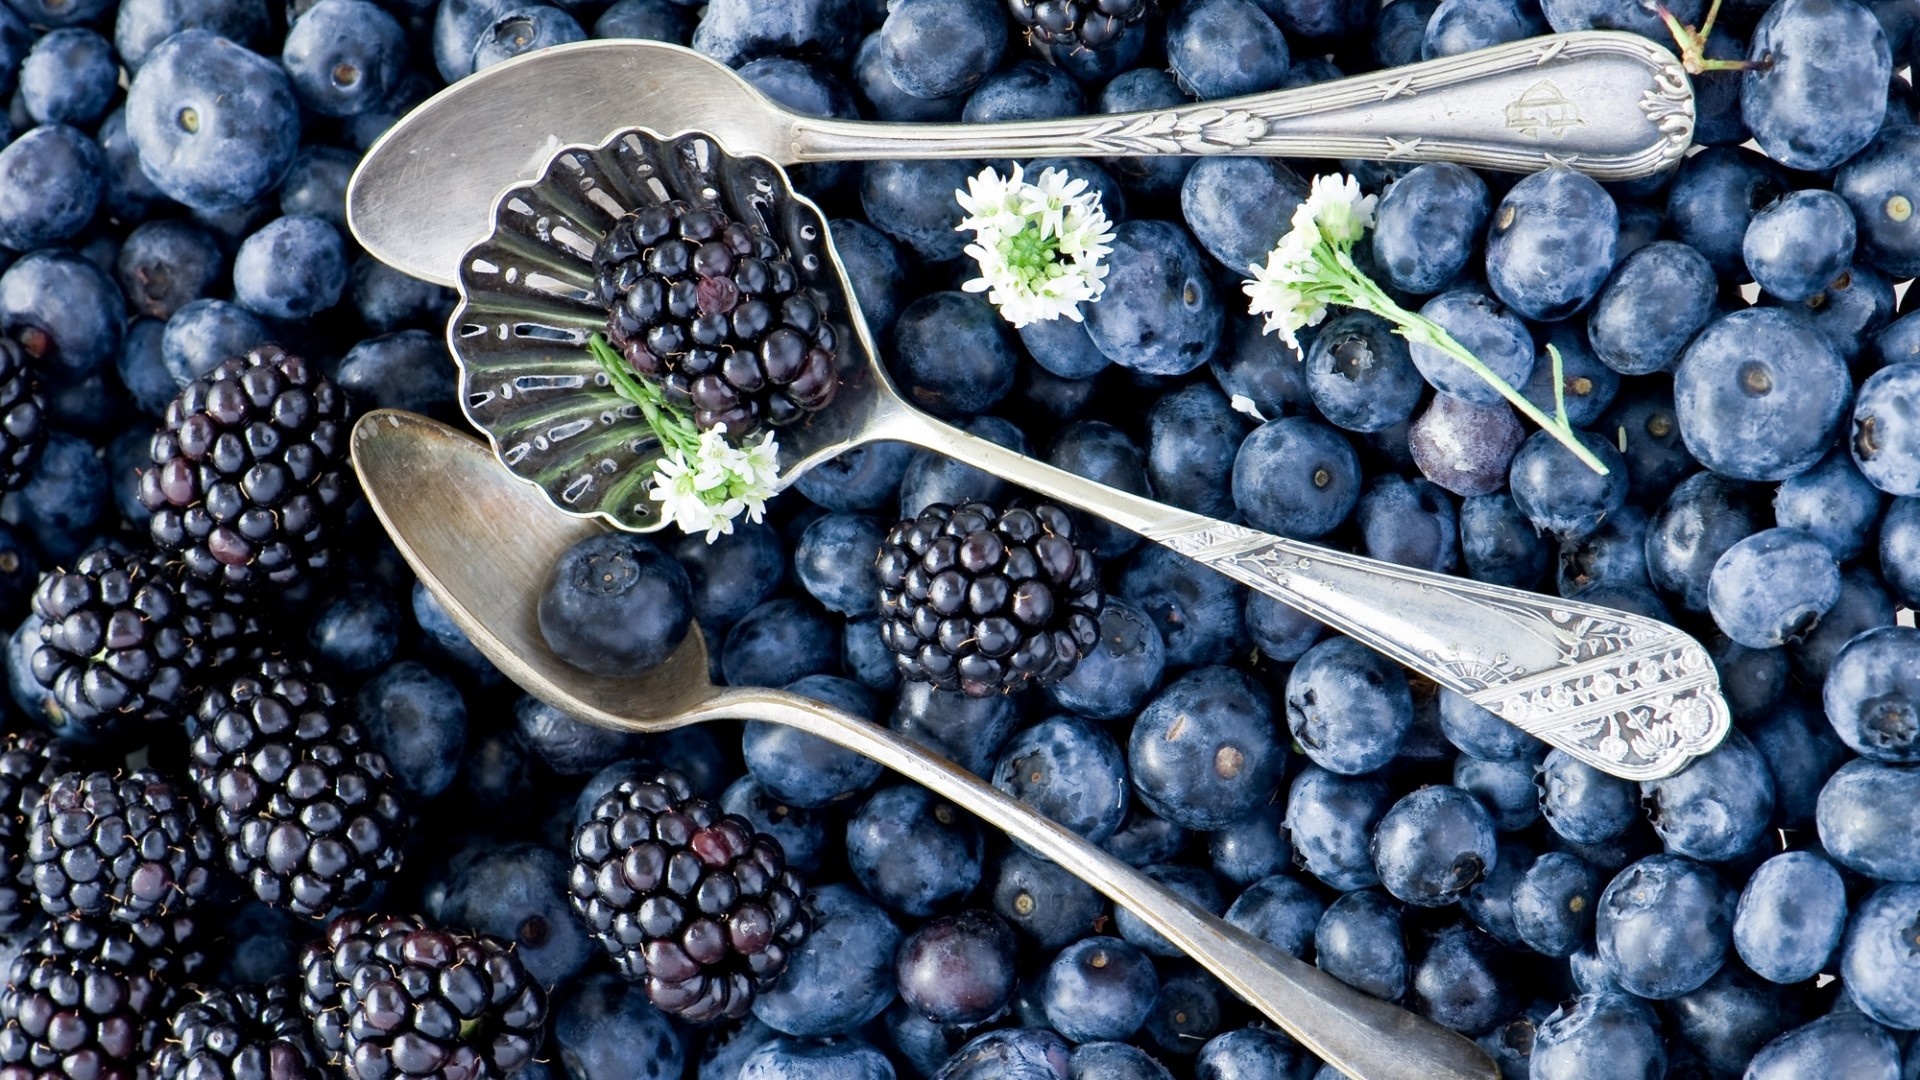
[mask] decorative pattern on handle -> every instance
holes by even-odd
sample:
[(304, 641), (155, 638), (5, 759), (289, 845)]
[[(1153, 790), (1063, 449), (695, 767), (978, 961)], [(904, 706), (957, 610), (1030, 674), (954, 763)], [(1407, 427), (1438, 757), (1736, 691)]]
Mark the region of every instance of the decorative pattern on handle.
[(1097, 156), (1202, 154), (1222, 148), (1245, 148), (1268, 133), (1268, 125), (1265, 119), (1246, 110), (1216, 108), (1198, 111), (1152, 113), (1132, 119), (1118, 119), (1098, 124), (1085, 134), (1088, 152)]

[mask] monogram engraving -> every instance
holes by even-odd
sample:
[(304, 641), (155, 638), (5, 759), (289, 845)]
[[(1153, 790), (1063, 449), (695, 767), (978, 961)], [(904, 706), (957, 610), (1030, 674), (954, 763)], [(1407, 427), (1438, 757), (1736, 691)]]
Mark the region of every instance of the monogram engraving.
[(1560, 139), (1570, 130), (1585, 123), (1576, 105), (1551, 81), (1541, 80), (1530, 87), (1506, 107), (1506, 127), (1521, 134), (1537, 140), (1547, 134)]

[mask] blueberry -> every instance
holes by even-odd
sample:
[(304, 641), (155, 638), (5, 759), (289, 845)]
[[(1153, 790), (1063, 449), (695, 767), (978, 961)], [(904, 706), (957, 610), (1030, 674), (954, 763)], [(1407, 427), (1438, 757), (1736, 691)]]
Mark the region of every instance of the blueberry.
[(1538, 760), (1485, 761), (1461, 754), (1454, 759), (1453, 784), (1473, 794), (1492, 816), (1496, 829), (1503, 833), (1517, 832), (1530, 826), (1541, 817), (1534, 779)]
[(570, 864), (562, 854), (540, 845), (521, 843), (486, 850), (462, 868), (449, 889), (441, 917), (450, 922), (509, 940), (530, 974), (549, 989), (574, 979), (598, 951), (578, 918), (572, 913), (565, 883)]
[(1205, 257), (1187, 230), (1169, 221), (1136, 220), (1123, 221), (1115, 227), (1104, 293), (1084, 309), (1088, 334), (1102, 353), (1119, 366), (1152, 375), (1182, 375), (1210, 360), (1222, 338), (1225, 305), (1212, 284)]
[(905, 937), (900, 946), (896, 963), (896, 978), (902, 1001), (931, 1020), (945, 1024), (973, 1024), (991, 1019), (1005, 1007), (1014, 990), (1016, 942), (1012, 930), (997, 915), (976, 908), (934, 919)]
[(1536, 528), (1566, 542), (1591, 534), (1624, 505), (1628, 486), (1626, 462), (1610, 442), (1589, 433), (1576, 431), (1574, 435), (1609, 471), (1602, 475), (1575, 456), (1550, 433), (1543, 431), (1531, 435), (1515, 456), (1510, 469), (1510, 484), (1514, 501)]
[(827, 844), (827, 814), (789, 805), (764, 789), (750, 774), (735, 780), (721, 795), (721, 807), (726, 813), (741, 816), (757, 831), (777, 841), (783, 850), (788, 867), (806, 876), (819, 870)]
[(1548, 753), (1542, 765), (1539, 777), (1542, 814), (1556, 834), (1577, 844), (1597, 844), (1617, 837), (1639, 818), (1634, 784), (1600, 772), (1557, 749)]
[(804, 901), (812, 920), (812, 930), (804, 942), (792, 952), (787, 970), (771, 989), (761, 992), (754, 1003), (754, 1015), (780, 1032), (801, 1037), (816, 1037), (853, 1031), (881, 1014), (896, 996), (895, 956), (902, 934), (883, 909), (848, 885), (813, 886)]
[(100, 202), (105, 171), (104, 157), (98, 145), (77, 129), (58, 123), (34, 128), (0, 149), (0, 248), (28, 251), (69, 239), (85, 227)]
[(665, 1015), (650, 1005), (643, 987), (610, 972), (591, 974), (575, 983), (551, 1005), (552, 1053), (567, 1063), (568, 1074), (635, 1080), (668, 1080), (682, 1076), (686, 1053), (682, 1036)]
[(1228, 663), (1244, 649), (1247, 640), (1241, 617), (1243, 591), (1240, 586), (1203, 565), (1156, 544), (1140, 547), (1114, 585), (1115, 592), (1153, 619), (1165, 643), (1167, 664), (1180, 667)]
[(544, 48), (584, 40), (587, 34), (573, 16), (556, 7), (534, 3), (508, 6), (502, 9), (475, 42), (472, 60), (473, 71), (477, 72), (500, 62)]
[(1416, 466), (1426, 479), (1460, 496), (1488, 496), (1505, 486), (1512, 461), (1526, 434), (1511, 408), (1503, 402), (1486, 405), (1473, 404), (1445, 392), (1435, 394), (1427, 407), (1413, 422), (1407, 431), (1409, 450)]
[(1236, 505), (1252, 526), (1298, 539), (1314, 539), (1334, 529), (1349, 515), (1358, 500), (1360, 465), (1352, 446), (1334, 429), (1304, 418), (1283, 417), (1260, 426), (1242, 444), (1233, 467), (1233, 488)]
[(1650, 583), (1646, 556), (1649, 522), (1645, 514), (1629, 504), (1612, 516), (1593, 533), (1562, 545), (1556, 574), (1560, 595), (1574, 597), (1596, 588), (1622, 588), (1645, 589)]
[[(936, 503), (959, 505), (969, 501), (996, 501), (1006, 490), (1006, 482), (992, 474), (953, 458), (927, 451), (919, 451), (911, 458), (899, 480), (899, 517), (917, 516), (926, 506)], [(997, 417), (983, 416), (961, 421), (957, 425), (970, 433), (1022, 454), (1030, 452), (1026, 437), (1018, 426)]]
[(892, 729), (929, 747), (975, 775), (990, 775), (997, 752), (1013, 730), (1019, 713), (1011, 699), (1006, 697), (972, 698), (958, 692), (936, 690), (926, 683), (911, 680), (902, 686), (889, 721)]
[(1018, 356), (1010, 334), (994, 308), (979, 296), (960, 292), (936, 292), (919, 299), (902, 311), (895, 326), (892, 370), (908, 400), (942, 417), (964, 417), (986, 412), (1012, 389)]
[(1389, 285), (1411, 293), (1430, 294), (1439, 291), (1460, 276), (1477, 246), (1491, 209), (1487, 185), (1472, 171), (1453, 163), (1434, 163), (1421, 165), (1389, 185), (1376, 208), (1376, 225), (1371, 242), (1374, 260)]
[(1019, 933), (1033, 940), (1040, 948), (1051, 951), (1085, 936), (1105, 920), (1105, 900), (1088, 885), (1060, 866), (1016, 848), (1007, 849), (998, 861), (991, 898), (995, 911)]
[(252, 47), (266, 30), (270, 19), (269, 9), (247, 0), (124, 0), (118, 5), (113, 36), (115, 48), (130, 72), (136, 71), (153, 48), (177, 32), (191, 28), (203, 28), (241, 45)]
[(1326, 633), (1326, 628), (1317, 619), (1262, 593), (1248, 592), (1243, 610), (1243, 617), (1249, 634), (1263, 657), (1282, 663), (1297, 661)]
[(874, 518), (852, 514), (829, 514), (815, 520), (803, 533), (794, 551), (794, 571), (801, 584), (824, 608), (845, 615), (871, 614), (877, 610), (879, 586), (870, 558), (861, 558), (862, 553), (878, 552), (885, 531)]
[(1622, 987), (1642, 997), (1666, 1000), (1700, 987), (1723, 965), (1730, 943), (1735, 901), (1711, 869), (1684, 856), (1660, 853), (1634, 863), (1618, 873), (1601, 894), (1596, 916), (1596, 941), (1607, 970)]
[(1383, 319), (1369, 313), (1356, 311), (1337, 317), (1319, 330), (1306, 354), (1307, 386), (1314, 404), (1328, 421), (1348, 431), (1379, 432), (1409, 419), (1425, 388), (1420, 373), (1412, 363), (1407, 342)]
[(1369, 840), (1392, 801), (1386, 783), (1375, 777), (1345, 777), (1312, 765), (1295, 776), (1287, 795), (1285, 825), (1295, 851), (1295, 862), (1331, 888), (1346, 890), (1364, 888), (1381, 882), (1369, 849)]
[(709, 543), (692, 535), (678, 542), (674, 553), (689, 577), (694, 616), (704, 628), (719, 630), (736, 624), (779, 587), (785, 572), (786, 554), (778, 533), (771, 526), (737, 523), (734, 531)]
[(1277, 89), (1289, 71), (1290, 54), (1286, 37), (1266, 12), (1252, 0), (1185, 0), (1168, 18), (1166, 44), (1170, 66), (1184, 89), (1203, 100), (1239, 96)]
[(1841, 952), (1840, 971), (1852, 998), (1866, 1015), (1890, 1027), (1908, 1031), (1920, 1026), (1920, 958), (1912, 944), (1916, 912), (1920, 912), (1920, 884), (1892, 884), (1879, 887), (1856, 906)]
[(853, 65), (853, 79), (865, 112), (881, 120), (893, 122), (957, 122), (967, 99), (964, 92), (936, 98), (923, 98), (910, 93), (894, 80), (889, 71), (883, 34), (877, 29), (859, 42)]
[(590, 29), (594, 38), (629, 38), (660, 41), (683, 46), (688, 44), (692, 21), (688, 9), (670, 0), (617, 0), (599, 16)]
[(1542, 20), (1536, 12), (1529, 12), (1514, 0), (1441, 0), (1427, 23), (1421, 49), (1421, 59), (1429, 60), (1461, 54), (1528, 37), (1540, 33)]
[(186, 303), (207, 295), (226, 270), (225, 256), (212, 236), (191, 222), (177, 219), (159, 219), (141, 224), (128, 235), (117, 256), (116, 275), (123, 292), (137, 313), (165, 320)]
[(353, 116), (383, 104), (397, 83), (407, 59), (406, 36), (398, 20), (369, 0), (320, 0), (295, 19), (287, 34), (280, 58), (302, 106), (327, 116)]
[(1881, 520), (1878, 550), (1884, 579), (1895, 596), (1904, 604), (1910, 607), (1920, 600), (1920, 501), (1912, 498), (1896, 498), (1889, 506)]
[(1516, 933), (1527, 946), (1546, 956), (1563, 957), (1572, 954), (1587, 937), (1601, 885), (1594, 868), (1574, 854), (1550, 851), (1535, 861), (1524, 873), (1512, 893), (1512, 917)]
[(1056, 66), (1034, 60), (1021, 60), (989, 75), (972, 90), (963, 109), (961, 119), (967, 123), (980, 123), (1048, 119), (1081, 115), (1088, 111), (1085, 93), (1071, 76)]
[(1846, 888), (1838, 871), (1821, 855), (1807, 851), (1793, 851), (1774, 856), (1756, 868), (1739, 897), (1733, 929), (1733, 941), (1740, 958), (1757, 974), (1776, 983), (1797, 983), (1821, 972), (1840, 942), (1847, 918)]
[(256, 314), (271, 319), (292, 320), (309, 318), (337, 303), (346, 285), (347, 271), (345, 245), (334, 227), (315, 217), (285, 216), (272, 221), (241, 244), (233, 265), (235, 300)]
[(1765, 291), (1785, 301), (1802, 301), (1817, 295), (1852, 264), (1856, 232), (1853, 214), (1845, 201), (1830, 191), (1814, 189), (1792, 192), (1757, 213), (1747, 227), (1742, 250), (1748, 272)]
[(1309, 1076), (1315, 1059), (1287, 1037), (1267, 1027), (1244, 1027), (1225, 1032), (1209, 1040), (1201, 1047), (1195, 1060), (1196, 1080), (1295, 1080)]
[(1844, 166), (1835, 180), (1834, 190), (1848, 201), (1856, 220), (1859, 254), (1866, 262), (1899, 278), (1920, 274), (1920, 215), (1914, 212), (1920, 201), (1920, 185), (1916, 185), (1916, 161), (1920, 159), (1920, 128), (1892, 128)]
[(1823, 682), (1839, 650), (1854, 637), (1870, 629), (1896, 625), (1896, 605), (1872, 571), (1864, 567), (1853, 566), (1842, 571), (1839, 598), (1807, 635), (1790, 643), (1788, 649), (1795, 668), (1809, 683)]
[(1194, 236), (1219, 263), (1232, 273), (1243, 274), (1252, 264), (1261, 263), (1289, 229), (1292, 216), (1308, 195), (1308, 184), (1274, 159), (1220, 156), (1199, 158), (1188, 172), (1179, 190), (1182, 216)]
[(1920, 446), (1920, 426), (1911, 421), (1915, 401), (1920, 401), (1920, 362), (1892, 364), (1873, 373), (1860, 387), (1854, 403), (1850, 444), (1852, 456), (1862, 475), (1879, 490), (1897, 496), (1920, 496), (1920, 469), (1912, 461), (1916, 446)]
[[(368, 254), (354, 259), (349, 269), (348, 296), (354, 309), (370, 331), (379, 334), (442, 323), (451, 310), (450, 292), (440, 286), (414, 278), (390, 267)], [(319, 208), (315, 207), (305, 211), (313, 214)]]
[(838, 641), (827, 618), (813, 605), (801, 599), (777, 598), (758, 605), (727, 631), (719, 664), (728, 684), (738, 686), (784, 686), (809, 675), (837, 673)]
[(355, 714), (373, 745), (385, 755), (402, 790), (420, 799), (429, 799), (443, 792), (456, 778), (467, 741), (468, 709), (460, 691), (450, 680), (417, 661), (407, 660), (392, 664), (362, 686), (354, 702)]
[(1261, 880), (1247, 887), (1228, 908), (1224, 916), (1227, 922), (1296, 957), (1303, 956), (1323, 915), (1325, 904), (1309, 887), (1293, 876), (1279, 874)]
[(1419, 906), (1440, 906), (1457, 902), (1495, 863), (1495, 830), (1489, 813), (1469, 793), (1447, 784), (1418, 789), (1396, 802), (1382, 818), (1370, 842), (1370, 852), (1383, 886), (1397, 899)]
[[(1127, 433), (1103, 421), (1081, 420), (1067, 425), (1057, 433), (1044, 458), (1047, 464), (1123, 492), (1144, 496), (1150, 495), (1144, 454)], [(1075, 542), (1090, 548), (1098, 559), (1114, 560), (1135, 549), (1142, 542), (1138, 533), (1105, 519), (1078, 515), (1075, 519)]]
[(974, 1038), (959, 1049), (935, 1076), (933, 1080), (1070, 1080), (1070, 1047), (1058, 1034), (1044, 1028), (1021, 1028), (987, 1032)]
[(611, 677), (636, 675), (662, 663), (684, 639), (691, 624), (692, 610), (686, 574), (672, 558), (649, 542), (631, 534), (600, 533), (571, 545), (555, 564), (542, 591), (539, 606), (540, 630), (547, 643), (564, 661), (588, 673)]
[(1097, 845), (1113, 835), (1124, 817), (1129, 798), (1125, 762), (1120, 749), (1105, 730), (1078, 718), (1055, 718), (1016, 734), (1001, 751), (991, 777), (996, 787)]
[(1395, 756), (1413, 721), (1413, 705), (1403, 670), (1352, 638), (1332, 637), (1311, 648), (1293, 668), (1286, 685), (1286, 708), (1289, 730), (1310, 760), (1323, 768), (1345, 775), (1360, 775), (1378, 769)]
[[(1628, 3), (1611, 3), (1606, 0), (1544, 0), (1541, 6), (1546, 20), (1556, 33), (1565, 33), (1582, 30), (1620, 30), (1636, 33), (1663, 44), (1669, 40), (1669, 31), (1660, 16), (1660, 5), (1636, 1)], [(1696, 25), (1700, 20), (1704, 5), (1696, 0), (1686, 0), (1672, 6), (1670, 10), (1684, 25)]]
[(908, 784), (879, 789), (848, 821), (846, 839), (848, 863), (866, 891), (895, 911), (923, 917), (970, 893), (980, 878), (983, 840), (979, 824), (973, 817), (920, 788)]
[(1727, 550), (1756, 531), (1755, 511), (1743, 486), (1709, 473), (1699, 473), (1679, 485), (1649, 522), (1645, 551), (1650, 580), (1688, 611), (1707, 611), (1712, 568)]
[[(999, 64), (1008, 36), (1004, 7), (989, 0), (903, 0), (891, 5), (881, 31), (881, 59), (888, 74), (903, 91), (921, 98), (942, 98), (970, 91)], [(696, 31), (696, 47), (701, 35)]]
[(1875, 334), (1893, 319), (1898, 303), (1892, 279), (1873, 267), (1856, 262), (1833, 278), (1821, 291), (1801, 303), (1798, 308), (1842, 358), (1851, 363), (1863, 354)]
[(1741, 92), (1742, 116), (1760, 147), (1773, 159), (1795, 170), (1821, 170), (1835, 167), (1866, 146), (1880, 126), (1885, 111), (1887, 88), (1892, 71), (1891, 56), (1884, 32), (1864, 6), (1842, 0), (1784, 0), (1768, 8), (1751, 36)]
[(1486, 273), (1489, 286), (1505, 305), (1527, 318), (1544, 321), (1562, 319), (1581, 309), (1597, 294), (1614, 266), (1619, 227), (1618, 211), (1611, 197), (1590, 177), (1570, 169), (1551, 168), (1525, 177), (1513, 186), (1492, 212), (1486, 247)]
[(1184, 827), (1203, 830), (1219, 828), (1252, 811), (1272, 795), (1284, 762), (1284, 749), (1274, 741), (1271, 698), (1259, 684), (1230, 667), (1199, 668), (1168, 686), (1141, 712), (1132, 729), (1128, 750), (1128, 764), (1134, 788), (1144, 803), (1158, 815)]
[(97, 123), (113, 104), (118, 91), (119, 65), (109, 41), (94, 31), (81, 28), (61, 28), (46, 33), (34, 45), (19, 68), (19, 91), (29, 115), (39, 124), (71, 124), (87, 128)]
[(1068, 946), (1055, 957), (1047, 969), (1041, 993), (1048, 1019), (1056, 1031), (1074, 1042), (1129, 1038), (1140, 1028), (1153, 1004), (1159, 985), (1151, 960), (1134, 945), (1113, 937), (1089, 937)]
[(1377, 890), (1367, 889), (1345, 893), (1326, 908), (1315, 931), (1316, 965), (1344, 983), (1383, 1000), (1397, 1001), (1407, 988), (1409, 976), (1407, 951), (1403, 933), (1401, 906)]
[(208, 30), (189, 29), (176, 34), (151, 50), (133, 80), (127, 98), (127, 127), (147, 176), (169, 197), (196, 209), (219, 210), (246, 204), (273, 188), (292, 162), (301, 135), (298, 108), (288, 78), (279, 66)]
[(1867, 1017), (1856, 1014), (1834, 1013), (1788, 1031), (1767, 1042), (1746, 1066), (1746, 1080), (1787, 1080), (1810, 1075), (1845, 1076), (1862, 1080), (1894, 1080), (1902, 1074), (1897, 1043), (1891, 1033)]
[(1070, 1060), (1071, 1076), (1076, 1080), (1170, 1080), (1171, 1075), (1166, 1068), (1138, 1047), (1120, 1042), (1104, 1041), (1083, 1044), (1075, 1049)]
[(803, 1041), (777, 1039), (760, 1047), (744, 1059), (737, 1075), (739, 1080), (895, 1080), (896, 1074), (886, 1057), (871, 1045), (853, 1039), (836, 1039), (825, 1041)]
[(1752, 648), (1774, 647), (1803, 638), (1839, 598), (1842, 579), (1831, 551), (1813, 535), (1796, 529), (1777, 528), (1760, 531), (1732, 545), (1719, 557), (1709, 578), (1708, 606), (1718, 627), (1734, 641)]
[[(809, 733), (790, 726), (750, 720), (743, 730), (742, 751), (748, 769), (770, 795), (800, 808), (817, 808), (846, 799), (876, 783), (884, 769), (880, 764)], [(792, 684), (787, 689), (872, 722), (877, 706), (872, 694), (859, 685), (834, 676), (812, 674)]]
[[(1218, 915), (1225, 911), (1228, 903), (1219, 885), (1208, 871), (1178, 864), (1158, 863), (1142, 867), (1143, 873), (1175, 894), (1192, 901), (1195, 905), (1213, 915)], [(1166, 938), (1126, 907), (1118, 907), (1115, 913), (1115, 927), (1122, 938), (1153, 956), (1175, 958), (1184, 956), (1184, 951)]]
[(1775, 801), (1772, 779), (1762, 756), (1742, 733), (1732, 730), (1720, 744), (1673, 775), (1641, 783), (1642, 796), (1653, 825), (1669, 851), (1705, 861), (1727, 861), (1751, 851), (1770, 823)]
[(1601, 290), (1587, 319), (1587, 334), (1596, 356), (1612, 370), (1631, 376), (1667, 370), (1677, 359), (1681, 350), (1707, 322), (1713, 312), (1716, 284), (1712, 267), (1704, 256), (1684, 243), (1657, 240), (1623, 259)]
[(1920, 881), (1920, 830), (1910, 818), (1914, 818), (1917, 804), (1912, 796), (1920, 789), (1920, 775), (1908, 769), (1862, 759), (1845, 764), (1827, 780), (1819, 795), (1817, 819), (1822, 846), (1842, 867), (1881, 881)]
[(1412, 966), (1410, 981), (1410, 1000), (1417, 1012), (1442, 1025), (1467, 1035), (1483, 1033), (1518, 1009), (1511, 984), (1500, 978), (1503, 958), (1499, 943), (1471, 925), (1456, 923), (1433, 934)]
[(393, 659), (399, 646), (400, 611), (388, 590), (370, 582), (356, 581), (326, 599), (316, 611), (308, 631), (307, 642), (322, 662), (339, 671), (351, 674), (362, 674), (384, 666)]
[(1865, 478), (1847, 453), (1836, 450), (1806, 471), (1782, 483), (1775, 491), (1773, 502), (1776, 520), (1780, 526), (1806, 531), (1823, 542), (1839, 561), (1852, 559), (1864, 550), (1870, 530), (1879, 521), (1886, 498)]
[(966, 189), (968, 179), (979, 172), (978, 162), (942, 160), (924, 161), (881, 160), (869, 162), (863, 167), (860, 191), (860, 202), (870, 224), (926, 262), (940, 262), (960, 258), (967, 241), (966, 234), (955, 229), (963, 215), (952, 193)]
[(1619, 398), (1595, 427), (1626, 448), (1620, 452), (1628, 464), (1630, 496), (1638, 503), (1658, 503), (1688, 473), (1698, 465), (1683, 440), (1671, 386), (1659, 380), (1641, 380), (1623, 387)]
[(422, 330), (403, 330), (366, 339), (355, 344), (342, 359), (334, 380), (362, 409), (395, 408), (432, 415), (450, 416), (455, 412), (453, 363), (442, 336)]
[(1467, 755), (1487, 761), (1513, 761), (1531, 758), (1542, 746), (1537, 739), (1475, 703), (1470, 699), (1449, 689), (1440, 688), (1438, 720), (1447, 740)]
[(1536, 1080), (1583, 1080), (1600, 1076), (1653, 1078), (1666, 1075), (1666, 1057), (1657, 1017), (1645, 1003), (1623, 992), (1582, 993), (1577, 999), (1557, 1010), (1538, 1027), (1533, 1043), (1529, 1076)]
[[(1156, 499), (1205, 516), (1224, 516), (1232, 514), (1231, 475), (1234, 459), (1249, 427), (1246, 418), (1234, 411), (1225, 395), (1206, 384), (1193, 384), (1163, 395), (1148, 414), (1147, 474)], [(1042, 325), (1075, 325), (1056, 320)], [(1023, 340), (1033, 349), (1023, 330)]]
[(1666, 209), (1677, 238), (1705, 256), (1718, 273), (1731, 275), (1744, 271), (1742, 248), (1745, 233), (1753, 216), (1781, 196), (1788, 186), (1773, 163), (1743, 147), (1711, 147), (1687, 159), (1679, 167), (1669, 191)]
[(203, 298), (186, 303), (168, 319), (162, 339), (162, 356), (168, 370), (181, 387), (208, 372), (230, 357), (243, 355), (256, 346), (267, 342), (270, 336), (263, 324), (243, 307), (223, 300)]
[(25, 525), (45, 555), (55, 562), (67, 562), (84, 550), (107, 518), (111, 508), (111, 488), (105, 464), (98, 450), (83, 438), (57, 431), (48, 434), (45, 446), (18, 494)]
[(627, 755), (634, 739), (630, 733), (588, 723), (528, 695), (523, 695), (514, 706), (514, 729), (517, 741), (557, 774), (569, 776), (590, 774)]
[[(1420, 308), (1420, 314), (1438, 324), (1510, 387), (1519, 387), (1529, 379), (1535, 360), (1533, 339), (1521, 318), (1491, 297), (1471, 286), (1439, 294)], [(1410, 357), (1424, 378), (1438, 390), (1476, 405), (1491, 406), (1504, 403), (1500, 393), (1452, 356), (1428, 344), (1414, 340), (1409, 347)]]

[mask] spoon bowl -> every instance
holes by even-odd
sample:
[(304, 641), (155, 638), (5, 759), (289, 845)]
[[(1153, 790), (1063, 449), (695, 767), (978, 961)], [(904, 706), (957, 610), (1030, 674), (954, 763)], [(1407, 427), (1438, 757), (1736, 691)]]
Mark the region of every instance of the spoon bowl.
[(476, 648), (511, 680), (543, 701), (591, 723), (628, 731), (658, 732), (710, 719), (756, 719), (793, 726), (868, 756), (1008, 833), (1128, 908), (1315, 1053), (1360, 1080), (1497, 1080), (1494, 1064), (1471, 1040), (1361, 992), (1218, 918), (904, 736), (796, 694), (753, 688), (718, 688), (710, 682), (702, 633), (696, 626), (663, 664), (629, 678), (594, 676), (573, 668), (553, 653), (538, 630), (538, 600), (548, 574), (566, 548), (603, 527), (592, 520), (560, 511), (537, 490), (502, 469), (484, 445), (446, 425), (409, 413), (382, 409), (359, 420), (352, 437), (352, 460), (369, 503), (412, 568)]

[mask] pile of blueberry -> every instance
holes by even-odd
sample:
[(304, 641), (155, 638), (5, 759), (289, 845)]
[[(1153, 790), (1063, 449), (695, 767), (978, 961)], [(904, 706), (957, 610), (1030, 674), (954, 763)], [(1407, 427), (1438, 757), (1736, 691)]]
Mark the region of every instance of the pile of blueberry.
[[(1920, 583), (1920, 139), (1909, 73), (1920, 54), (1920, 0), (1724, 0), (1699, 59), (1696, 150), (1669, 175), (1604, 186), (1560, 169), (1525, 179), (1443, 165), (1178, 157), (1045, 161), (1091, 183), (1117, 227), (1105, 296), (1069, 319), (1012, 329), (974, 292), (954, 192), (990, 161), (815, 163), (794, 175), (822, 207), (888, 366), (912, 400), (976, 433), (1129, 492), (1373, 557), (1648, 613), (1695, 632), (1716, 659), (1738, 731), (1678, 776), (1637, 785), (1598, 773), (1293, 612), (1104, 522), (1067, 517), (969, 465), (883, 443), (828, 463), (721, 539), (613, 536), (578, 557), (629, 576), (631, 620), (584, 619), (592, 592), (549, 591), (549, 639), (615, 674), (657, 662), (687, 633), (705, 633), (719, 680), (797, 690), (919, 739), (1203, 906), (1349, 983), (1475, 1038), (1513, 1078), (1914, 1078), (1920, 1053), (1920, 631), (1902, 623)], [(1127, 912), (949, 804), (819, 740), (773, 725), (720, 723), (647, 738), (592, 727), (513, 689), (416, 582), (362, 502), (343, 456), (352, 415), (385, 406), (459, 419), (443, 328), (453, 297), (375, 262), (344, 231), (344, 184), (369, 143), (436, 89), (508, 57), (592, 35), (690, 43), (797, 111), (892, 121), (986, 122), (1144, 109), (1312, 83), (1549, 32), (1605, 27), (1673, 41), (1654, 5), (1629, 0), (759, 0), (0, 0), (0, 616), (9, 632), (0, 789), (0, 1077), (416, 1077), (605, 1080), (1320, 1080), (1334, 1075)], [(1247, 315), (1239, 282), (1284, 232), (1310, 176), (1343, 171), (1381, 198), (1363, 268), (1550, 410), (1557, 392), (1609, 474), (1597, 475), (1444, 359), (1368, 315), (1335, 311), (1292, 351)], [(1072, 537), (1046, 613), (945, 639), (908, 577), (950, 512)], [(987, 663), (1033, 645), (1035, 683)], [(1003, 571), (983, 538), (965, 589)], [(1677, 23), (1704, 22), (1704, 0), (1678, 0)]]

